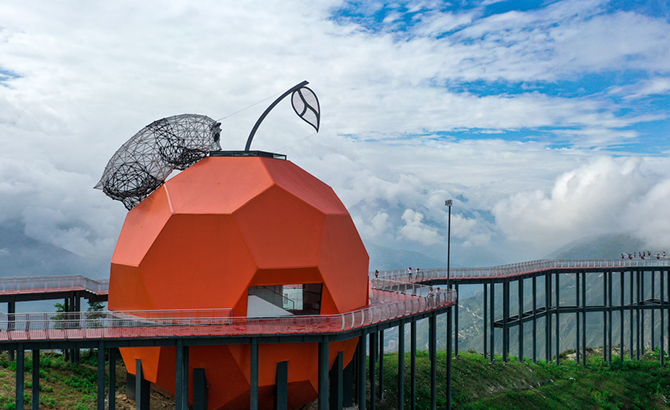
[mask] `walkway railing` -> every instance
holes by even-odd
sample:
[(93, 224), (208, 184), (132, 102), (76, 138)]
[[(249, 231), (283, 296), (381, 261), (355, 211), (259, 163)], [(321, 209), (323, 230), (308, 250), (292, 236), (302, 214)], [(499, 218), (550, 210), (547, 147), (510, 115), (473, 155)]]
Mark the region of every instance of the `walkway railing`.
[(205, 336), (229, 336), (255, 334), (281, 334), (341, 332), (367, 326), (372, 324), (415, 314), (455, 303), (456, 292), (445, 292), (440, 300), (426, 296), (411, 296), (402, 292), (407, 291), (422, 293), (421, 286), (410, 284), (402, 289), (391, 292), (374, 289), (375, 287), (403, 286), (386, 281), (378, 281), (373, 286), (370, 306), (350, 312), (334, 315), (291, 316), (264, 318), (233, 317), (231, 309), (132, 311), (34, 313), (11, 314), (0, 313), (0, 341), (55, 340), (142, 337)]
[(104, 279), (98, 280), (91, 279), (80, 275), (73, 275), (69, 276), (49, 276), (4, 278), (0, 280), (0, 294), (25, 293), (52, 292), (63, 290), (81, 290), (90, 292), (96, 294), (107, 294), (109, 289), (109, 280)]
[[(509, 277), (555, 269), (572, 269), (607, 268), (670, 267), (670, 258), (662, 258), (660, 259), (637, 259), (631, 260), (627, 259), (603, 260), (538, 260), (492, 267), (470, 268), (450, 268), (450, 278), (494, 278)], [(378, 278), (411, 282), (418, 282), (435, 279), (446, 279), (447, 275), (446, 268), (420, 269), (419, 273), (413, 271), (411, 279), (407, 270), (388, 270), (379, 272)], [(370, 278), (376, 278), (375, 273), (370, 271)]]

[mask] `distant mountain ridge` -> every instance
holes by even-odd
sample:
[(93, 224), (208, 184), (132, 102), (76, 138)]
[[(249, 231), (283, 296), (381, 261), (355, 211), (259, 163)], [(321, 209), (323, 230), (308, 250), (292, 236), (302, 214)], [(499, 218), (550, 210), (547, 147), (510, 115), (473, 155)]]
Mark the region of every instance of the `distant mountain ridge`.
[(88, 260), (59, 247), (30, 238), (25, 235), (23, 224), (17, 221), (6, 221), (0, 224), (0, 277), (35, 276), (70, 275), (81, 275), (93, 278), (107, 278), (109, 274), (109, 264), (98, 263)]

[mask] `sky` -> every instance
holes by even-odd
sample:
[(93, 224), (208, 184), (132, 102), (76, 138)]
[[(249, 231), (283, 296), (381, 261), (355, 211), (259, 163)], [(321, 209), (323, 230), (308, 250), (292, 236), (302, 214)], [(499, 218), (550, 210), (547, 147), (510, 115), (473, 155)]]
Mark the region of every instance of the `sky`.
[[(453, 199), (451, 226), (452, 257), (455, 264), (470, 254), (509, 263), (541, 258), (570, 242), (593, 235), (625, 234), (643, 241), (651, 250), (670, 250), (670, 5), (664, 1), (399, 1), (395, 2), (318, 0), (246, 1), (121, 1), (108, 2), (4, 0), (0, 8), (0, 225), (19, 226), (25, 237), (57, 247), (107, 267), (127, 211), (122, 204), (93, 189), (112, 154), (144, 126), (158, 119), (185, 113), (206, 115), (222, 122), (221, 145), (225, 150), (242, 150), (252, 125), (274, 98), (305, 79), (321, 101), (321, 127), (318, 134), (294, 114), (287, 100), (276, 107), (258, 130), (251, 149), (279, 152), (332, 187), (348, 208), (365, 243), (419, 252), (444, 261), (449, 219), (445, 199)], [(1, 258), (11, 258), (13, 250), (0, 249)]]

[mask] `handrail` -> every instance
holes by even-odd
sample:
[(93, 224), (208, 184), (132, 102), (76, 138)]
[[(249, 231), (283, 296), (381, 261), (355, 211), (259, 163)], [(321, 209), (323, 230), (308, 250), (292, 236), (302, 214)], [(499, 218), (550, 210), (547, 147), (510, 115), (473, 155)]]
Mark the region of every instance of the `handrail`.
[[(334, 315), (303, 315), (262, 318), (234, 317), (231, 309), (206, 309), (143, 311), (62, 312), (40, 313), (0, 314), (0, 341), (90, 339), (129, 337), (167, 337), (176, 335), (187, 336), (227, 336), (257, 334), (285, 334), (341, 332), (427, 311), (456, 303), (456, 291), (445, 291), (439, 301), (427, 296), (410, 296), (401, 292), (389, 292), (373, 289), (371, 296), (372, 304), (361, 309)], [(407, 300), (412, 300), (412, 309), (407, 309)], [(378, 283), (382, 287), (388, 284)]]
[[(450, 268), (450, 277), (455, 279), (468, 278), (499, 278), (510, 277), (554, 269), (614, 268), (639, 268), (670, 267), (670, 258), (665, 257), (657, 259), (620, 259), (611, 260), (606, 259), (600, 260), (540, 260), (523, 262), (492, 267), (456, 268)], [(370, 278), (374, 278), (390, 280), (398, 280), (410, 283), (416, 283), (434, 279), (446, 279), (446, 268), (433, 268), (420, 271), (418, 275), (414, 272), (411, 278), (405, 270), (392, 270), (380, 271), (378, 275), (374, 272), (369, 273)]]

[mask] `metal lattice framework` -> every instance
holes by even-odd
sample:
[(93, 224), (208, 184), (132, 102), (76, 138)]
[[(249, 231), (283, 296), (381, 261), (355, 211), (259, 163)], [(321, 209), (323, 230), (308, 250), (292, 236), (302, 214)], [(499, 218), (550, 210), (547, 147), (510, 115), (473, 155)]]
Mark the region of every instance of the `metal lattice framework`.
[(151, 193), (162, 185), (174, 169), (184, 170), (207, 156), (210, 151), (221, 149), (219, 144), (220, 132), (220, 123), (204, 115), (185, 114), (159, 119), (146, 126), (125, 143), (112, 157), (106, 167), (101, 179), (95, 187), (113, 199), (122, 201), (129, 211)]
[[(174, 169), (184, 170), (209, 155), (211, 151), (220, 151), (220, 123), (204, 115), (183, 114), (157, 120), (143, 128), (122, 146), (109, 161), (100, 180), (94, 188), (102, 190), (108, 197), (121, 201), (129, 211), (162, 185)], [(248, 152), (255, 133), (266, 116), (282, 99), (292, 93), (291, 102), (296, 114), (318, 132), (320, 124), (320, 107), (318, 99), (312, 90), (307, 87), (308, 81), (303, 81), (285, 92), (270, 105), (256, 122), (248, 138), (245, 149)]]

